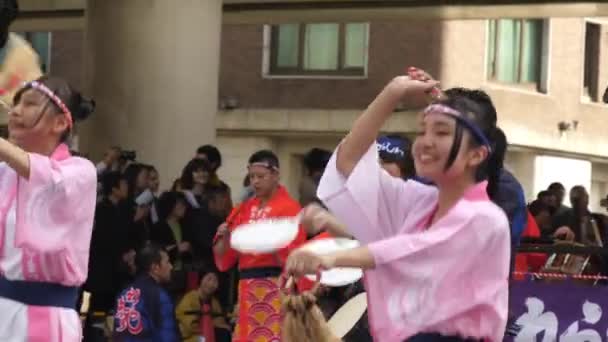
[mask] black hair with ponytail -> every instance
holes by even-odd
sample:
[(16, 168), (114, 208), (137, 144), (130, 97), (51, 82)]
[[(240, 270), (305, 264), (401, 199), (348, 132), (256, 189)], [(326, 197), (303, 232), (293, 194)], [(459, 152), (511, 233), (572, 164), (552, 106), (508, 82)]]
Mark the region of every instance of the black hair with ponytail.
[[(95, 109), (95, 103), (92, 99), (88, 99), (82, 96), (80, 92), (76, 91), (68, 82), (60, 78), (43, 76), (35, 80), (44, 85), (56, 95), (66, 106), (72, 115), (72, 119), (74, 123), (83, 121), (91, 115)], [(15, 94), (13, 101), (16, 105), (19, 102), (22, 96), (27, 90), (32, 89), (32, 85), (28, 83)], [(58, 115), (64, 113), (52, 100), (49, 103)], [(69, 138), (70, 131), (68, 130), (61, 136), (61, 142), (65, 142)]]
[[(444, 92), (448, 99), (438, 102), (452, 108), (462, 113), (474, 124), (482, 131), (491, 144), (492, 152), (484, 162), (479, 166), (475, 180), (480, 181), (486, 179), (488, 180), (487, 192), (490, 199), (494, 200), (498, 194), (499, 188), (499, 178), (500, 172), (503, 166), (507, 145), (506, 137), (503, 131), (496, 126), (497, 122), (497, 113), (495, 108), (489, 95), (482, 90), (475, 90), (463, 88), (451, 88)], [(449, 168), (455, 159), (461, 144), (463, 125), (457, 125), (454, 144), (449, 158), (447, 167)], [(470, 140), (475, 146), (479, 146), (480, 142), (475, 139)]]

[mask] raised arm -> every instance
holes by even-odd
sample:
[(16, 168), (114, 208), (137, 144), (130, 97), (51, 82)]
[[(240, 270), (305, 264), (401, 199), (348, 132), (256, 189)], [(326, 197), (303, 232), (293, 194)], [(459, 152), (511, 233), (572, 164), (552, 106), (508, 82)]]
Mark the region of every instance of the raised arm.
[(350, 132), (343, 141), (337, 156), (337, 168), (344, 177), (348, 177), (354, 168), (376, 138), (383, 125), (393, 112), (397, 105), (401, 102), (409, 108), (419, 108), (425, 105), (429, 99), (429, 94), (438, 83), (427, 76), (421, 71), (425, 75), (417, 78), (421, 80), (413, 80), (406, 76), (400, 76), (393, 79), (383, 90), (355, 122)]
[(0, 162), (6, 162), (21, 178), (29, 179), (30, 169), (30, 162), (28, 153), (22, 149), (6, 140), (0, 137)]

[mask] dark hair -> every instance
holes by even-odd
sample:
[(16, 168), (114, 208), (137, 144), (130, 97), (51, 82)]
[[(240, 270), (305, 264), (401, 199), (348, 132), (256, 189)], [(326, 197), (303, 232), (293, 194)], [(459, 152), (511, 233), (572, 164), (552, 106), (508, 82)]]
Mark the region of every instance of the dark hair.
[(106, 197), (112, 194), (113, 189), (119, 188), (122, 181), (126, 179), (118, 172), (112, 171), (113, 172), (108, 172), (103, 175), (101, 180), (102, 186), (102, 193), (104, 197)]
[(160, 265), (162, 258), (162, 253), (168, 253), (158, 245), (154, 243), (148, 243), (143, 247), (136, 252), (135, 261), (136, 269), (138, 274), (148, 273), (151, 269), (153, 265)]
[(582, 192), (586, 194), (587, 194), (587, 191), (585, 187), (581, 185), (575, 185), (577, 186), (573, 186), (570, 191), (570, 194), (572, 194), (576, 192)]
[(318, 171), (322, 172), (325, 168), (331, 157), (331, 152), (323, 149), (317, 148), (313, 148), (308, 152), (307, 152), (303, 159), (303, 162), (309, 173), (312, 173)]
[(172, 185), (171, 190), (172, 191), (177, 191), (179, 186), (180, 188), (181, 186), (181, 178), (176, 178), (178, 179), (175, 179)]
[(181, 185), (183, 189), (191, 190), (194, 186), (193, 172), (198, 170), (202, 170), (207, 172), (212, 173), (212, 170), (209, 164), (206, 160), (194, 158), (185, 166), (182, 172), (181, 179)]
[(19, 13), (19, 8), (17, 0), (0, 0), (0, 28), (8, 28), (12, 22), (16, 19)]
[[(493, 151), (477, 170), (476, 179), (478, 181), (488, 179), (487, 194), (494, 201), (499, 191), (498, 187), (500, 172), (503, 166), (507, 145), (506, 137), (503, 131), (496, 126), (497, 118), (496, 110), (488, 94), (481, 90), (472, 90), (464, 88), (454, 88), (444, 91), (448, 98), (439, 102), (460, 112), (479, 128), (489, 141)], [(458, 153), (462, 141), (463, 125), (457, 125), (455, 137), (446, 168), (449, 168), (453, 163)], [(472, 139), (471, 142), (475, 147), (481, 145), (481, 142), (476, 139)]]
[(269, 150), (261, 150), (256, 152), (251, 155), (248, 161), (249, 164), (256, 163), (267, 163), (269, 166), (279, 168), (280, 166), (278, 158), (275, 153)]
[(222, 164), (222, 159), (221, 154), (218, 148), (213, 145), (203, 145), (197, 149), (197, 154), (203, 154), (207, 156), (207, 160), (210, 164), (214, 166), (212, 171), (216, 171)]
[[(43, 76), (35, 80), (50, 89), (66, 106), (71, 113), (74, 122), (79, 122), (84, 120), (90, 116), (95, 110), (95, 103), (93, 100), (84, 98), (81, 93), (72, 88), (68, 82), (62, 79), (54, 77)], [(13, 100), (16, 105), (20, 100), (24, 92), (32, 88), (31, 83), (26, 83), (26, 85), (16, 92)], [(49, 103), (57, 113), (64, 113), (52, 100)], [(61, 138), (62, 143), (68, 138), (70, 132), (67, 130)]]
[(142, 171), (148, 171), (143, 164), (133, 163), (128, 166), (124, 172), (124, 177), (127, 181), (129, 190), (129, 198), (135, 197), (135, 193), (137, 189), (137, 179)]
[(562, 183), (556, 182), (552, 183), (551, 183), (548, 188), (549, 191), (557, 191), (555, 190), (565, 191), (565, 188)]
[(445, 93), (448, 96), (459, 96), (467, 98), (475, 102), (486, 114), (491, 122), (495, 125), (497, 124), (497, 112), (493, 103), (490, 96), (484, 91), (480, 89), (469, 89), (460, 87), (456, 87), (446, 90)]
[(548, 190), (542, 190), (544, 191), (540, 191), (537, 195), (537, 199), (541, 199), (541, 198), (549, 196), (553, 196), (553, 194)]
[(143, 168), (147, 170), (149, 172), (153, 172), (158, 173), (158, 172), (155, 166), (146, 164), (143, 164)]
[(209, 274), (215, 274), (219, 281), (218, 272), (210, 268), (206, 267), (199, 271), (198, 276), (198, 283), (199, 285), (203, 278)]
[(158, 214), (159, 220), (164, 221), (170, 216), (179, 201), (186, 203), (186, 199), (184, 194), (180, 192), (174, 191), (169, 191), (161, 194), (158, 200), (157, 204)]
[(552, 209), (547, 205), (541, 201), (537, 199), (528, 205), (528, 209), (531, 215), (533, 216), (537, 216), (543, 211), (547, 211), (551, 216), (552, 212)]
[(500, 174), (500, 170), (504, 167), (504, 160), (508, 146), (508, 142), (505, 133), (497, 126), (489, 138), (491, 142), (493, 150), (488, 159), (487, 166), (488, 164), (488, 186), (487, 191), (490, 198), (495, 199), (499, 190), (498, 187)]

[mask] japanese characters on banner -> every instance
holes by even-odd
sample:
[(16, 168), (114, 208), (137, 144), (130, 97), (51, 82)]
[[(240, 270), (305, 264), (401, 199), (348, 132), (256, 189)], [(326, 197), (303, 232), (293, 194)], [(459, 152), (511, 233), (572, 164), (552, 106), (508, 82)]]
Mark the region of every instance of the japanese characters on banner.
[(553, 341), (566, 342), (595, 342), (608, 341), (608, 313), (604, 315), (603, 310), (608, 307), (608, 287), (587, 285), (573, 282), (569, 280), (547, 283), (540, 281), (524, 280), (526, 281), (514, 281), (510, 289), (511, 303), (511, 310), (510, 314), (513, 318), (513, 324), (508, 329), (513, 331), (513, 336), (506, 337), (504, 341), (523, 342), (549, 342)]

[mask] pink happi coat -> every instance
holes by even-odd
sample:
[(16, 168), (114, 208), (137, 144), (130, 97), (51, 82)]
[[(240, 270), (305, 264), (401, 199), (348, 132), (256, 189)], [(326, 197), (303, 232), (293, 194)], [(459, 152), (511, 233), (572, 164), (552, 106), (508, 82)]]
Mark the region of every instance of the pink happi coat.
[(501, 209), (491, 202), (486, 193), (486, 182), (482, 182), (470, 188), (455, 206), (442, 218), (429, 227), (429, 222), (438, 204), (438, 192), (436, 188), (413, 181), (404, 181), (390, 176), (379, 165), (376, 145), (369, 149), (347, 179), (337, 170), (335, 153), (328, 165), (319, 186), (318, 195), (333, 213), (347, 225), (352, 235), (368, 247), (375, 260), (376, 268), (365, 272), (364, 280), (368, 298), (368, 310), (371, 332), (375, 341), (386, 342), (402, 341), (418, 333), (426, 332), (482, 339), (495, 342), (502, 341), (507, 319), (508, 303), (508, 282), (510, 242), (508, 221)]
[[(87, 274), (90, 241), (92, 230), (96, 197), (96, 168), (87, 160), (70, 156), (67, 145), (61, 144), (50, 157), (30, 153), (30, 179), (20, 178), (14, 170), (4, 163), (0, 163), (0, 273), (9, 280), (22, 280), (54, 283), (69, 286), (79, 286), (86, 280)], [(78, 313), (74, 310), (63, 308), (29, 306), (0, 297), (0, 341), (22, 342), (76, 342), (81, 340), (82, 333)]]

